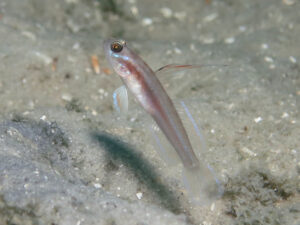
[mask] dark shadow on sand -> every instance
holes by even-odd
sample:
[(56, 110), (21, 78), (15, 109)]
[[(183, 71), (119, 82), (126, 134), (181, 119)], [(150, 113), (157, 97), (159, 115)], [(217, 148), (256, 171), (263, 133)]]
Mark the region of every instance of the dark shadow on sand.
[(166, 185), (161, 182), (159, 174), (156, 173), (156, 169), (145, 159), (131, 146), (123, 141), (119, 138), (110, 134), (102, 132), (93, 132), (91, 134), (92, 138), (98, 142), (101, 147), (105, 150), (108, 155), (108, 157), (114, 160), (120, 160), (126, 167), (130, 169), (138, 180), (143, 183), (147, 186), (148, 190), (155, 194), (161, 205), (165, 208), (171, 211), (176, 214), (182, 213), (179, 201), (175, 194)]

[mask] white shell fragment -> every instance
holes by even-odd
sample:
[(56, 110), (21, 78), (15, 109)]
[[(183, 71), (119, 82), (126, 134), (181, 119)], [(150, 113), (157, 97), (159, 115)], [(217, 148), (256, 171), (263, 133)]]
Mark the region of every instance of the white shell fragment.
[(173, 13), (171, 9), (166, 7), (164, 7), (160, 9), (160, 11), (165, 18), (171, 18)]
[(143, 195), (143, 193), (142, 192), (138, 192), (137, 194), (136, 192), (136, 195), (139, 200), (142, 199)]
[(256, 123), (259, 123), (263, 120), (262, 117), (258, 117), (254, 119), (255, 124)]

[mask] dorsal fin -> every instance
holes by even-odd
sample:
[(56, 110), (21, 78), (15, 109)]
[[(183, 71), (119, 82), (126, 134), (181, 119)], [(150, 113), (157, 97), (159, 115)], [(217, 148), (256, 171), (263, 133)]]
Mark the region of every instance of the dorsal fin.
[(190, 69), (199, 69), (205, 67), (215, 67), (226, 66), (228, 65), (220, 64), (212, 64), (194, 65), (188, 64), (184, 65), (178, 64), (169, 64), (162, 67), (161, 67), (154, 72), (157, 74), (159, 74), (173, 72), (178, 72)]

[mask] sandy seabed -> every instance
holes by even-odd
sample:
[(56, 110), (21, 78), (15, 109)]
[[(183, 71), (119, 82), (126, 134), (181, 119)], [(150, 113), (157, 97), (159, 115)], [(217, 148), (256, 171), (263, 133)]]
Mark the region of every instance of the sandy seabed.
[[(106, 225), (199, 224), (207, 225), (260, 224), (296, 225), (300, 223), (299, 173), (300, 169), (299, 157), (300, 135), (299, 117), (300, 79), (300, 4), (296, 0), (270, 1), (163, 0), (155, 2), (148, 0), (80, 0), (0, 0), (0, 7), (0, 224)], [(153, 69), (172, 63), (213, 65), (229, 65), (186, 71), (181, 73), (161, 75), (160, 79), (174, 101), (184, 100), (201, 126), (206, 140), (207, 151), (202, 153), (203, 161), (210, 164), (224, 185), (224, 195), (214, 203), (203, 206), (196, 206), (190, 203), (181, 181), (180, 166), (167, 166), (156, 152), (156, 146), (145, 127), (153, 122), (132, 99), (127, 117), (121, 117), (114, 112), (112, 105), (112, 92), (122, 83), (106, 62), (101, 42), (108, 37), (124, 38)]]

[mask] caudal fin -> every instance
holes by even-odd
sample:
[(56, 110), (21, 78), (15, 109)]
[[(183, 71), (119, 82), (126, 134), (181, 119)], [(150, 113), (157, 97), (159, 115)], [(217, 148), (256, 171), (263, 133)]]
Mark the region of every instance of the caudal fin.
[(183, 181), (186, 187), (190, 200), (194, 203), (200, 205), (205, 205), (211, 203), (223, 195), (223, 187), (212, 168), (208, 165), (206, 165), (202, 157), (207, 151), (207, 149), (204, 136), (200, 126), (193, 117), (191, 112), (183, 101), (181, 101), (181, 106), (184, 110), (184, 113), (187, 117), (184, 122), (185, 126), (191, 129), (187, 129), (192, 145), (197, 156), (200, 164), (196, 167), (191, 169), (189, 168), (183, 168)]
[(223, 187), (219, 180), (216, 177), (212, 169), (203, 165), (199, 164), (199, 166), (193, 169), (187, 168), (183, 168), (183, 181), (186, 188), (189, 199), (193, 204), (200, 205), (207, 205), (213, 202), (219, 198), (223, 195)]

